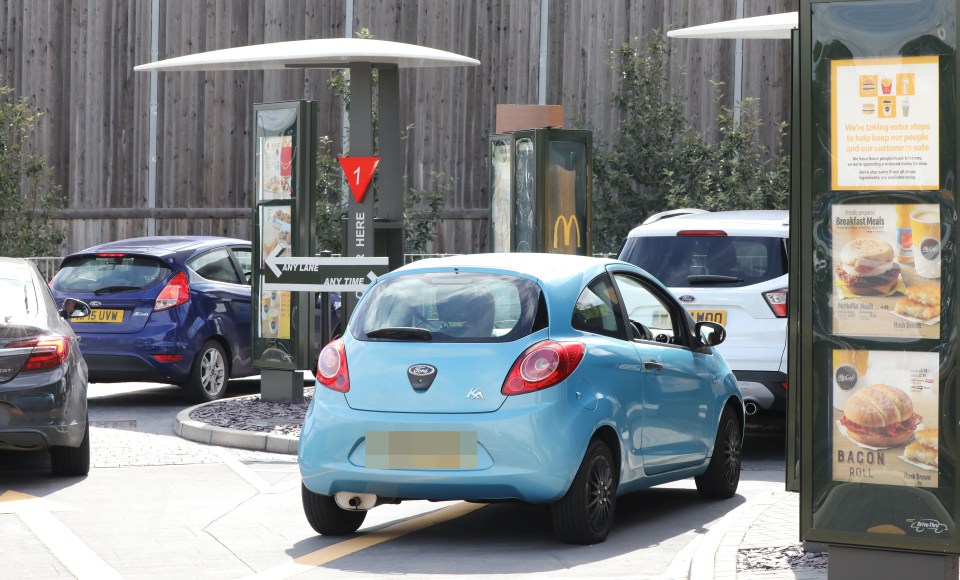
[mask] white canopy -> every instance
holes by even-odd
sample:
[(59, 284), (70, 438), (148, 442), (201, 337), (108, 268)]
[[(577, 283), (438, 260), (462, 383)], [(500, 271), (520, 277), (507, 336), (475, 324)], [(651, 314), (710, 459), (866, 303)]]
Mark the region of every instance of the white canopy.
[(188, 55), (136, 66), (135, 71), (189, 71), (256, 70), (300, 68), (346, 67), (350, 63), (395, 64), (400, 68), (420, 68), (454, 66), (476, 66), (480, 64), (478, 60), (457, 54), (416, 45), (379, 40), (348, 38), (327, 38), (280, 42), (231, 48)]
[(753, 17), (719, 22), (669, 31), (667, 36), (674, 38), (755, 39), (790, 39), (791, 31), (798, 28), (798, 12), (791, 12)]

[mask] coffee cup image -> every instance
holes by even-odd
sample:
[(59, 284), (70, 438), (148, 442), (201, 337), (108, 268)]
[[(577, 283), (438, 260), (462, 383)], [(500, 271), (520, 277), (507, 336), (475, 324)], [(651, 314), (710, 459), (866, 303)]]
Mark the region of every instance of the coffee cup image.
[(893, 113), (894, 103), (892, 98), (886, 98), (881, 100), (881, 109), (883, 116), (891, 116)]
[(920, 208), (911, 212), (910, 219), (914, 248), (914, 264), (917, 275), (930, 279), (938, 279), (941, 275), (941, 249), (939, 213), (938, 209)]
[(274, 309), (269, 312), (267, 316), (267, 320), (265, 336), (274, 337), (279, 336), (280, 314), (279, 310)]

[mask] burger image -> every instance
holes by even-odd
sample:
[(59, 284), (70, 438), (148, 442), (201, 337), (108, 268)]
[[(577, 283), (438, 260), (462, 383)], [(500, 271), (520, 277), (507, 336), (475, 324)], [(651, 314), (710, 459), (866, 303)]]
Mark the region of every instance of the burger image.
[(862, 78), (861, 87), (861, 93), (868, 96), (872, 95), (876, 95), (876, 81), (875, 77), (870, 76)]
[(878, 384), (856, 391), (846, 402), (841, 422), (846, 429), (848, 438), (872, 447), (885, 448), (900, 445), (910, 440), (914, 435), (916, 428), (923, 419), (914, 412), (912, 400), (907, 394), (898, 388), (883, 384)]
[(872, 115), (876, 113), (876, 105), (873, 103), (864, 103), (862, 106), (862, 110), (863, 114)]
[(904, 450), (904, 457), (909, 460), (934, 467), (938, 467), (938, 451), (939, 429), (923, 429), (916, 432), (915, 437), (915, 441), (906, 446)]
[(889, 243), (871, 238), (859, 238), (851, 241), (844, 245), (840, 254), (840, 264), (835, 269), (837, 279), (850, 293), (860, 296), (883, 296), (891, 294), (897, 287), (901, 271), (901, 266), (894, 261), (894, 249)]

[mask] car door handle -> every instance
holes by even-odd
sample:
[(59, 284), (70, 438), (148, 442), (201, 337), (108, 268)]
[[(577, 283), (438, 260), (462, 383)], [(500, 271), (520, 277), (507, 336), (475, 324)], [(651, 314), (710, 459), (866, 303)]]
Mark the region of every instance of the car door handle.
[(647, 361), (643, 363), (646, 370), (661, 370), (664, 368), (663, 364), (656, 361)]

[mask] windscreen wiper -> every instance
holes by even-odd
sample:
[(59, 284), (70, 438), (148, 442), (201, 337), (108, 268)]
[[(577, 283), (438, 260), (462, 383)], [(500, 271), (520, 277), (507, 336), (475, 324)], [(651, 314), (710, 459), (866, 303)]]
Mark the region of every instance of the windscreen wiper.
[(697, 275), (690, 275), (687, 277), (688, 283), (692, 285), (705, 284), (717, 284), (728, 283), (741, 282), (744, 280), (736, 276), (717, 275), (707, 274), (699, 274)]
[(416, 340), (427, 341), (432, 340), (433, 335), (430, 330), (416, 327), (383, 327), (366, 333), (366, 338), (386, 338), (402, 340)]
[(94, 293), (96, 295), (100, 295), (106, 293), (128, 291), (138, 291), (142, 289), (142, 288), (138, 286), (120, 285), (116, 285), (112, 286), (108, 286), (101, 288), (97, 289)]

